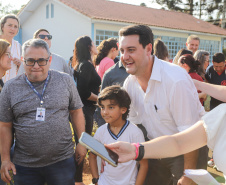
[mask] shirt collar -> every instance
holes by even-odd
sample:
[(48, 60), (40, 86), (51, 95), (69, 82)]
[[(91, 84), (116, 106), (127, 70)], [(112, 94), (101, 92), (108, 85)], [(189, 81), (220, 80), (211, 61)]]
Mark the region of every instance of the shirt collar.
[(154, 62), (152, 70), (152, 73), (150, 78), (151, 80), (155, 80), (161, 82), (161, 66), (162, 68), (161, 64), (162, 66), (162, 61), (158, 59), (155, 55), (153, 55), (154, 57)]
[(117, 140), (122, 134), (126, 129), (128, 126), (130, 122), (129, 122), (127, 119), (125, 123), (117, 135), (115, 135), (115, 134), (111, 132), (109, 123), (108, 122), (107, 128), (109, 132), (109, 133), (112, 137), (113, 139)]

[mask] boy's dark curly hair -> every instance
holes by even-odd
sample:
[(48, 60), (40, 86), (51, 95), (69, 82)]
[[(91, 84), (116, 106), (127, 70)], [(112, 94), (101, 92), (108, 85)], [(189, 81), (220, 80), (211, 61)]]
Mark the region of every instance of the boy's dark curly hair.
[(127, 92), (123, 88), (118, 85), (113, 85), (108, 87), (107, 87), (101, 91), (99, 95), (98, 94), (98, 98), (97, 102), (98, 106), (101, 106), (101, 101), (106, 100), (111, 100), (115, 101), (116, 104), (120, 106), (118, 107), (126, 107), (127, 109), (127, 111), (122, 115), (122, 119), (125, 120), (126, 120), (128, 115), (131, 102), (131, 100)]

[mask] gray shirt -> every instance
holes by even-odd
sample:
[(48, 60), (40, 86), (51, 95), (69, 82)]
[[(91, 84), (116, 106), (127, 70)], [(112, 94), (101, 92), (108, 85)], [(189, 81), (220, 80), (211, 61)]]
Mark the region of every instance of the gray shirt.
[[(50, 70), (50, 78), (44, 94), (44, 102), (43, 107), (46, 109), (45, 114), (45, 121), (36, 121), (36, 112), (38, 107), (40, 107), (40, 99), (38, 97), (27, 83), (25, 79), (25, 74), (16, 77), (5, 84), (0, 96), (0, 121), (5, 122), (12, 122), (15, 129), (15, 133), (16, 141), (13, 162), (16, 164), (27, 167), (40, 167), (49, 165), (71, 157), (74, 153), (74, 145), (72, 141), (72, 134), (69, 122), (69, 110), (73, 110), (81, 108), (83, 106), (79, 96), (73, 79), (69, 75), (55, 71)], [(36, 90), (41, 94), (42, 92), (45, 81), (44, 82), (32, 83)]]
[(106, 71), (103, 77), (101, 86), (101, 90), (108, 86), (114, 85), (116, 84), (120, 84), (118, 85), (123, 86), (124, 81), (128, 76), (129, 75), (126, 71), (121, 61), (118, 62)]
[[(56, 54), (52, 53), (52, 61), (50, 67), (50, 69), (56, 70), (57, 71), (66, 73), (70, 75), (71, 76), (73, 75), (73, 71), (71, 70), (69, 70), (69, 68), (65, 60), (60, 56)], [(25, 72), (24, 67), (25, 66), (21, 65), (18, 71), (17, 76), (23, 74)]]

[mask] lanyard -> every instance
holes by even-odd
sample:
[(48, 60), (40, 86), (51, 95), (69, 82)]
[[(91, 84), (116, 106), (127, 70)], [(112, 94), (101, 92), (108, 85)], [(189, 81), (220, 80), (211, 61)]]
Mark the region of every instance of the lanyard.
[(37, 95), (40, 99), (40, 104), (41, 108), (44, 102), (43, 101), (43, 96), (49, 80), (49, 72), (47, 78), (45, 81), (44, 87), (43, 88), (41, 96), (39, 93), (34, 87), (28, 79), (26, 75), (26, 81), (31, 88)]

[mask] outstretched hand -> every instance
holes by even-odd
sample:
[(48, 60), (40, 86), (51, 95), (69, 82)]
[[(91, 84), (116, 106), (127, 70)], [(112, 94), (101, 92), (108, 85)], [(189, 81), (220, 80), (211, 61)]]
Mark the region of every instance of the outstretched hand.
[(136, 153), (136, 147), (133, 145), (127, 142), (115, 142), (117, 143), (107, 144), (104, 146), (110, 149), (116, 153), (117, 153), (119, 157), (118, 162), (122, 163), (127, 162), (131, 160), (135, 159)]

